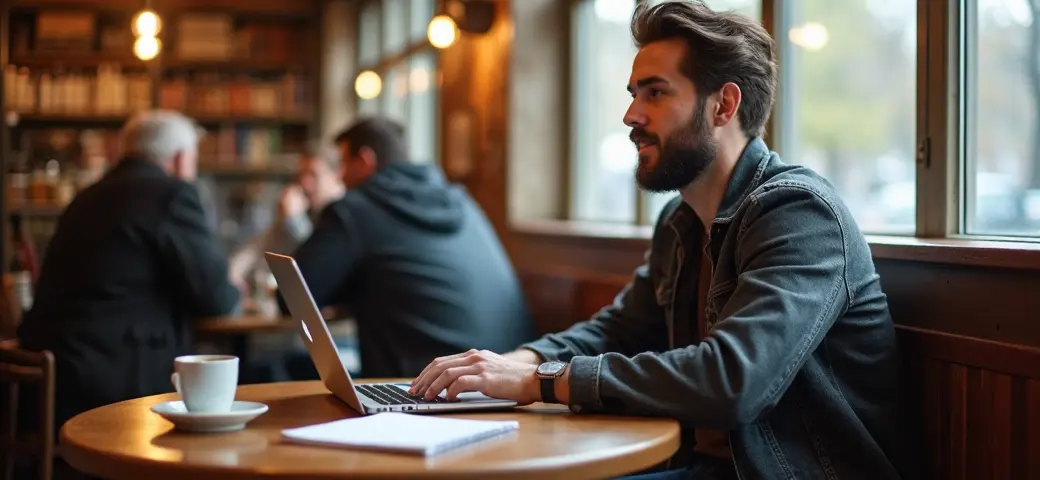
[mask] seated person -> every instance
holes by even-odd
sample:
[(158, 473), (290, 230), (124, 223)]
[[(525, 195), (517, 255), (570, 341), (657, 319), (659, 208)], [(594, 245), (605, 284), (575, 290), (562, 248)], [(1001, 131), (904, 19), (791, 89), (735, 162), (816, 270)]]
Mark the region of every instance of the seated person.
[(679, 420), (693, 440), (676, 460), (685, 467), (656, 478), (895, 478), (917, 476), (906, 461), (896, 333), (867, 242), (835, 188), (808, 168), (785, 164), (761, 139), (774, 99), (777, 71), (772, 39), (759, 23), (734, 13), (716, 13), (699, 2), (669, 2), (637, 8), (631, 27), (638, 50), (627, 86), (633, 99), (624, 119), (639, 153), (636, 179), (643, 189), (655, 192), (678, 191), (680, 195), (663, 209), (655, 228), (647, 260), (610, 306), (591, 319), (502, 355), (475, 350), (435, 359), (413, 383), (411, 392), (431, 398), (446, 387), (449, 399), (466, 390), (525, 403), (540, 401), (569, 405), (574, 412), (673, 417)]
[(248, 285), (256, 271), (268, 272), (263, 256), (265, 251), (289, 255), (311, 234), (314, 220), (325, 206), (342, 196), (345, 190), (339, 175), (339, 153), (332, 148), (312, 148), (299, 157), (297, 180), (286, 186), (279, 197), (274, 221), (269, 229), (235, 250), (230, 257), (229, 266), (233, 283), (244, 293), (249, 293)]
[(335, 139), (341, 153), (342, 173), (348, 192), (323, 211), (311, 237), (298, 249), (294, 256), (318, 306), (345, 305), (356, 317), (362, 375), (370, 377), (402, 377), (417, 375), (431, 358), (468, 348), (509, 349), (533, 336), (518, 278), (493, 228), (477, 205), (464, 189), (447, 183), (436, 166), (409, 163), (403, 127), (387, 119), (369, 118), (352, 125)]
[(238, 303), (238, 292), (229, 282), (226, 261), (207, 225), (196, 188), (190, 182), (195, 179), (198, 135), (195, 123), (178, 112), (160, 110), (141, 113), (129, 120), (121, 134), (123, 157), (103, 178), (77, 195), (63, 213), (51, 238), (38, 280), (34, 305), (26, 314), (17, 332), (24, 349), (51, 350), (56, 358), (56, 427), (82, 411), (127, 399), (172, 391), (170, 382), (174, 357), (186, 353), (191, 337), (190, 319), (230, 314)]

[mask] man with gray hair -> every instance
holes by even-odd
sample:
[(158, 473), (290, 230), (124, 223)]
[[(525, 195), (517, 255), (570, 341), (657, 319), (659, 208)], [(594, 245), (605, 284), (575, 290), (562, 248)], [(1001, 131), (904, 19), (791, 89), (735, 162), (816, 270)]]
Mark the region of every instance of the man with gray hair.
[(238, 304), (238, 293), (228, 280), (227, 265), (207, 224), (198, 192), (190, 182), (196, 175), (198, 129), (193, 121), (180, 113), (160, 110), (140, 113), (128, 121), (122, 132), (123, 157), (97, 183), (80, 192), (63, 213), (48, 247), (37, 285), (35, 304), (26, 314), (18, 332), (23, 348), (52, 351), (56, 360), (55, 428), (82, 411), (122, 400), (169, 391), (174, 357), (184, 353), (191, 343), (189, 320), (231, 313)]

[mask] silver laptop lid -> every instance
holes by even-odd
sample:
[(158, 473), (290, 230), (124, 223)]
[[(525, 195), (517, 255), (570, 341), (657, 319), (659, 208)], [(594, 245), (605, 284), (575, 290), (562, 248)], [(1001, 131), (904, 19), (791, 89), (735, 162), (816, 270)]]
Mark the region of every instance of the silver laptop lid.
[(365, 413), (348, 372), (343, 364), (332, 336), (318, 306), (315, 302), (294, 258), (265, 251), (265, 257), (270, 269), (276, 280), (280, 293), (293, 317), (301, 322), (298, 330), (324, 385), (333, 393), (357, 411)]

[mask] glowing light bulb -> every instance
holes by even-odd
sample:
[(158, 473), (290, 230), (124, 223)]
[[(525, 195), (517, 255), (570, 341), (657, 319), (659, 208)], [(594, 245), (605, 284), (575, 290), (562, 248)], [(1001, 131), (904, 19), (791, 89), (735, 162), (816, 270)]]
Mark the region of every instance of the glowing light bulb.
[(442, 49), (449, 47), (454, 43), (458, 36), (458, 31), (457, 26), (452, 18), (446, 15), (437, 15), (429, 22), (427, 33), (429, 41), (434, 47)]
[(138, 13), (134, 18), (132, 25), (132, 30), (135, 36), (142, 37), (156, 37), (160, 31), (162, 26), (161, 18), (153, 11), (147, 9)]
[(135, 42), (133, 48), (134, 53), (139, 59), (147, 61), (156, 57), (160, 51), (161, 43), (157, 38), (149, 36), (140, 36)]
[(377, 98), (381, 92), (382, 86), (382, 81), (379, 75), (373, 71), (366, 70), (358, 74), (355, 81), (355, 92), (359, 98), (367, 100)]

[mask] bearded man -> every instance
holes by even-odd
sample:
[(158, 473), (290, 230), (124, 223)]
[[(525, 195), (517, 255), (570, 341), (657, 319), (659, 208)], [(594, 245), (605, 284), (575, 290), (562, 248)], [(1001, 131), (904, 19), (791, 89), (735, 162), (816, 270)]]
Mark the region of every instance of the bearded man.
[(609, 307), (563, 332), (551, 334), (504, 355), (476, 350), (434, 360), (413, 382), (413, 393), (432, 398), (445, 388), (448, 399), (468, 390), (527, 403), (541, 401), (568, 405), (573, 412), (673, 417), (679, 420), (689, 436), (676, 458), (684, 468), (652, 474), (654, 478), (901, 478), (918, 476), (905, 447), (896, 334), (867, 242), (833, 185), (809, 169), (784, 163), (762, 140), (776, 90), (775, 42), (758, 23), (734, 13), (712, 11), (700, 2), (682, 1), (639, 6), (632, 21), (632, 34), (639, 48), (627, 86), (634, 99), (624, 118), (640, 154), (635, 178), (644, 190), (680, 193), (659, 216), (646, 262)]

